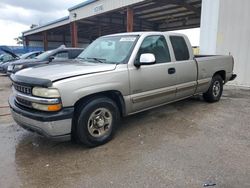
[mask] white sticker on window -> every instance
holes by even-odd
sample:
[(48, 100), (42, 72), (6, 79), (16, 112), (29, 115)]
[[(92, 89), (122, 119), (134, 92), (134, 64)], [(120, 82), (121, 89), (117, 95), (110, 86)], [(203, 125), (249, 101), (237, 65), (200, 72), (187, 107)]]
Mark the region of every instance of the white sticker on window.
[(122, 42), (134, 42), (136, 39), (136, 37), (123, 37), (119, 40)]

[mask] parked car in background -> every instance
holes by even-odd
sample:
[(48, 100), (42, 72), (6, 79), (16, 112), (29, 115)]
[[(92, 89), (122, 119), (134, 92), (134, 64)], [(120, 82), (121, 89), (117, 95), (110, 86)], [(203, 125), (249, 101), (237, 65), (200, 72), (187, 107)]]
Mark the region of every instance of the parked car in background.
[(0, 57), (0, 64), (10, 61), (17, 59), (16, 58), (9, 54), (5, 53), (3, 54), (1, 54)]
[(5, 47), (0, 46), (0, 50), (4, 53), (0, 55), (0, 73), (6, 73), (6, 71), (4, 69), (4, 65), (5, 65), (10, 62), (20, 59), (20, 57), (14, 53), (9, 49)]
[(185, 35), (168, 32), (137, 32), (118, 34), (100, 37), (87, 47), (74, 62), (37, 67), (21, 71), (10, 76), (13, 83), (13, 95), (9, 98), (9, 102), (14, 120), (23, 127), (52, 139), (65, 140), (73, 138), (81, 143), (91, 147), (97, 146), (105, 143), (112, 139), (121, 116), (126, 116), (196, 95), (203, 94), (204, 99), (209, 102), (216, 102), (220, 100), (223, 90), (223, 85), (237, 76), (233, 74), (234, 62), (233, 56), (194, 56), (189, 40)]
[(0, 55), (0, 64), (1, 64), (11, 61), (19, 59), (20, 57), (14, 53), (9, 49), (5, 47), (0, 46), (0, 51), (1, 51), (4, 53)]
[[(26, 53), (20, 56), (17, 55), (12, 52), (8, 51), (8, 56), (9, 56), (13, 57), (11, 58), (7, 61), (1, 63), (0, 66), (0, 72), (3, 73), (7, 73), (7, 69), (9, 65), (15, 62), (15, 61), (28, 59), (32, 59), (41, 54), (42, 53), (44, 52), (40, 51), (35, 51)], [(5, 51), (7, 55), (7, 51), (5, 49)]]
[(85, 49), (81, 48), (67, 48), (63, 46), (60, 47), (56, 49), (47, 51), (32, 59), (19, 60), (11, 63), (8, 67), (7, 69), (7, 73), (10, 74), (15, 73), (20, 70), (27, 68), (36, 66), (50, 63), (54, 63), (60, 61), (60, 62), (67, 61), (70, 59), (74, 59)]
[(21, 59), (32, 59), (43, 53), (43, 51), (32, 51), (34, 52), (29, 52), (21, 55), (20, 58)]

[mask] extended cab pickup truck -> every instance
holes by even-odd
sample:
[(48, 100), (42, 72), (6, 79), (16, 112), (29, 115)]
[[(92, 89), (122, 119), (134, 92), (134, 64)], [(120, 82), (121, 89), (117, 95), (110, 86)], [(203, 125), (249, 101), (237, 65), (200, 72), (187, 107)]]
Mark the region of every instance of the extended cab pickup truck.
[(185, 35), (166, 32), (135, 32), (111, 35), (100, 37), (88, 46), (86, 50), (79, 55), (77, 59), (70, 63), (62, 63), (25, 69), (11, 76), (13, 83), (13, 94), (8, 98), (14, 120), (23, 127), (46, 137), (59, 140), (67, 140), (72, 138), (90, 147), (98, 146), (109, 141), (112, 137), (121, 117), (129, 115), (203, 93), (204, 101), (213, 102), (219, 101), (223, 91), (223, 85), (237, 76), (233, 73), (234, 61), (232, 56), (200, 56), (194, 57), (189, 40)]

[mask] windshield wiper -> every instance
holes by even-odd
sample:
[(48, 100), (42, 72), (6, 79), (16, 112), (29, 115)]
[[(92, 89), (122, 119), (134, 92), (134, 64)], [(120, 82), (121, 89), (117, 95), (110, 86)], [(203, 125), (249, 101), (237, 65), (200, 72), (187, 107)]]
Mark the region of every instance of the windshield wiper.
[(85, 59), (93, 60), (97, 61), (101, 63), (105, 63), (103, 62), (107, 60), (105, 59), (92, 57), (89, 57)]
[(85, 60), (87, 58), (77, 57), (75, 58), (78, 59), (84, 59)]
[(86, 58), (78, 57), (75, 59), (82, 60), (86, 60)]

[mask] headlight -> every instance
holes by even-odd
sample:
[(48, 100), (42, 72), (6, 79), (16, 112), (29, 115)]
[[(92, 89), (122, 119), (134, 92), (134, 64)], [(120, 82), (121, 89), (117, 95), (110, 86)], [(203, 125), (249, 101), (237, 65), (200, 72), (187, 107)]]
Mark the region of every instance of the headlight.
[(15, 64), (14, 69), (22, 69), (23, 67), (23, 65), (16, 65)]
[(34, 87), (32, 91), (32, 93), (35, 97), (36, 96), (47, 98), (59, 98), (60, 96), (60, 94), (58, 90), (53, 88), (48, 88)]
[(62, 107), (62, 105), (60, 104), (47, 105), (35, 103), (32, 103), (32, 107), (35, 109), (43, 111), (59, 111)]

